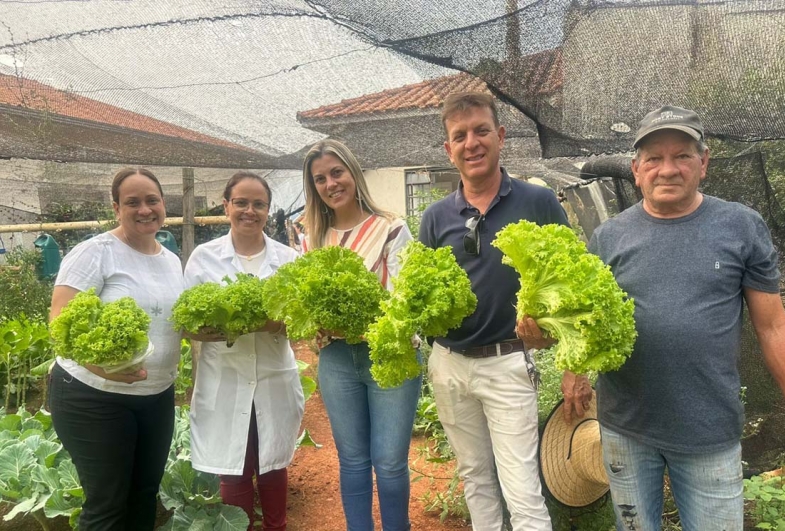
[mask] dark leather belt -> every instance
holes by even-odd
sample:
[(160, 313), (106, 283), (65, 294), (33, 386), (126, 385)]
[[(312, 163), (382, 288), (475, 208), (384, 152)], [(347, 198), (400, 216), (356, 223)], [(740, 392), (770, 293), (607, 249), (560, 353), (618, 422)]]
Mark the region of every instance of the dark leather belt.
[(485, 346), (470, 347), (464, 350), (451, 349), (451, 351), (467, 357), (476, 358), (483, 358), (501, 356), (509, 354), (513, 352), (521, 352), (525, 350), (524, 342), (516, 338)]

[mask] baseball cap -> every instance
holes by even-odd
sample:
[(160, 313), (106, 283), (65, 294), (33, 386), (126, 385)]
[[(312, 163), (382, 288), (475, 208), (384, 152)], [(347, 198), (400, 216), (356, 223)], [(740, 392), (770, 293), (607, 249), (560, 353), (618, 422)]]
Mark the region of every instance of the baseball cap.
[(633, 146), (636, 149), (644, 137), (656, 131), (664, 129), (675, 129), (686, 133), (696, 140), (702, 140), (704, 133), (703, 126), (696, 112), (686, 109), (674, 106), (666, 105), (655, 110), (649, 113), (640, 121)]

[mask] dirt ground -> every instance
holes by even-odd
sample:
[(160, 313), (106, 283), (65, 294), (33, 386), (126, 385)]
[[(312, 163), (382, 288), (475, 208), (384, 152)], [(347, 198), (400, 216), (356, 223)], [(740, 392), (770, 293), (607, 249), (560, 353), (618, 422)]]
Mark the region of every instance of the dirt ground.
[[(289, 531), (342, 531), (346, 529), (340, 498), (337, 454), (331, 435), (329, 422), (318, 390), (306, 404), (303, 427), (307, 428), (316, 442), (322, 444), (321, 448), (302, 448), (298, 450), (289, 471), (290, 490), (289, 495)], [(421, 499), (428, 489), (432, 488), (425, 479), (412, 483), (411, 493), (410, 514), (413, 530), (424, 531), (459, 529), (471, 529), (469, 524), (449, 518), (442, 524), (436, 512), (427, 513)], [(424, 469), (439, 477), (451, 478), (452, 472), (449, 468), (429, 466), (421, 458), (416, 465), (418, 469)], [(296, 345), (297, 357), (315, 368), (318, 358), (304, 345)], [(419, 448), (425, 444), (424, 438), (414, 437), (410, 452), (410, 463), (417, 461)], [(377, 529), (381, 529), (377, 500), (375, 498), (374, 515)], [(448, 481), (441, 480), (437, 488), (444, 486)]]
[[(332, 438), (328, 419), (318, 389), (306, 404), (303, 428), (308, 429), (314, 441), (321, 444), (321, 448), (303, 447), (297, 451), (293, 462), (289, 468), (289, 486), (288, 531), (342, 531), (346, 529), (340, 496), (337, 453)], [(424, 531), (470, 529), (470, 525), (453, 518), (441, 523), (438, 512), (426, 512), (422, 498), (428, 490), (442, 488), (449, 481), (441, 480), (433, 487), (427, 479), (412, 482), (410, 512), (413, 530)], [(431, 465), (418, 458), (418, 449), (426, 443), (422, 437), (414, 437), (410, 452), (410, 463), (416, 462), (417, 467), (438, 477), (451, 478), (452, 470), (448, 467)], [(31, 517), (18, 518), (6, 523), (0, 517), (0, 530), (27, 531), (38, 531), (43, 527)], [(296, 356), (310, 365), (311, 376), (315, 378), (315, 369), (318, 358), (303, 342), (295, 345)], [(65, 517), (48, 521), (50, 531), (68, 531), (70, 527)], [(381, 530), (381, 526), (377, 500), (375, 498), (374, 515), (377, 530)], [(169, 519), (162, 510), (159, 526)], [(9, 509), (0, 507), (0, 516), (5, 515)]]

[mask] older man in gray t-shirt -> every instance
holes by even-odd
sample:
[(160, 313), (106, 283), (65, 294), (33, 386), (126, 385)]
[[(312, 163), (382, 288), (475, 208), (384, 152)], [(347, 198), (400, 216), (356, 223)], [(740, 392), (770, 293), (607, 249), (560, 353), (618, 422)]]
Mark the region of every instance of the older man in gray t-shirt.
[[(620, 286), (634, 299), (638, 338), (632, 356), (620, 370), (601, 375), (596, 386), (604, 457), (619, 529), (653, 530), (661, 528), (663, 474), (666, 465), (684, 531), (743, 530), (743, 493), (740, 440), (743, 418), (737, 362), (740, 347), (742, 306), (745, 299), (766, 361), (775, 378), (785, 393), (785, 313), (780, 296), (777, 258), (768, 229), (760, 216), (750, 208), (701, 194), (697, 187), (705, 176), (709, 158), (699, 117), (692, 111), (668, 105), (650, 113), (641, 122), (634, 145), (637, 151), (631, 166), (644, 200), (601, 226), (592, 236), (589, 248), (610, 266)], [(576, 376), (566, 374), (565, 381), (572, 382)], [(568, 409), (575, 400), (566, 395)]]

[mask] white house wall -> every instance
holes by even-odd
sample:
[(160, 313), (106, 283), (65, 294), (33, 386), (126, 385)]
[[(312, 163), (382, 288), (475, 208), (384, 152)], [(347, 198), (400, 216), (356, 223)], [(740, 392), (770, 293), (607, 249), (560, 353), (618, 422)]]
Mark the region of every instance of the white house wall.
[(379, 207), (392, 212), (402, 217), (406, 215), (406, 203), (405, 168), (401, 167), (393, 168), (365, 169), (364, 173), (369, 190), (372, 197)]

